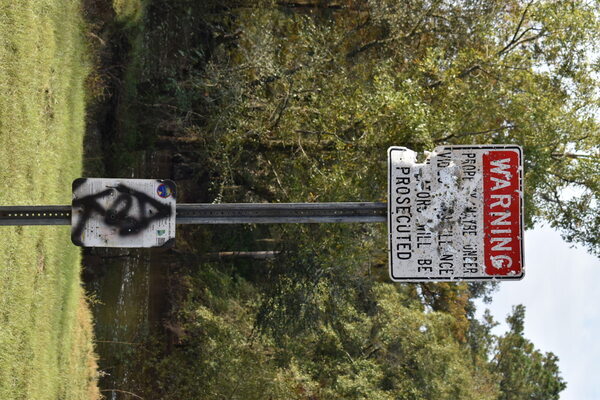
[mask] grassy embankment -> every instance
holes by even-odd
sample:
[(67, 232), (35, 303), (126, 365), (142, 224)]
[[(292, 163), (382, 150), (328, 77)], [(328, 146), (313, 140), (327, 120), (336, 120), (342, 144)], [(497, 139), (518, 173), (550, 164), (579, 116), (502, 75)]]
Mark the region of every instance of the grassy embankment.
[[(18, 3), (8, 0), (0, 0), (0, 161), (0, 205), (68, 204), (70, 200), (70, 182), (81, 174), (85, 103), (85, 78), (88, 70), (80, 2), (76, 0), (32, 0)], [(0, 399), (85, 399), (98, 398), (91, 318), (80, 282), (80, 251), (70, 243), (68, 227), (0, 227), (2, 238), (0, 245)]]

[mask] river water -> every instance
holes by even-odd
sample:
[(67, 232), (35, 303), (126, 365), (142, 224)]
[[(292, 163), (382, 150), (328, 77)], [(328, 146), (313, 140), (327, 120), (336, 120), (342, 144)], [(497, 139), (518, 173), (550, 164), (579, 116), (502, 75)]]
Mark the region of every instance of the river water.
[[(165, 285), (170, 256), (161, 249), (110, 249), (94, 248), (84, 250), (83, 265), (86, 290), (93, 301), (92, 308), (95, 323), (96, 349), (99, 359), (99, 367), (101, 372), (100, 387), (104, 396), (110, 400), (136, 398), (123, 392), (130, 388), (131, 372), (127, 367), (127, 358), (132, 357), (134, 352), (139, 349), (140, 343), (147, 335), (162, 329), (167, 304)], [(168, 156), (152, 152), (141, 152), (135, 156), (136, 160), (135, 165), (129, 168), (122, 177), (135, 178), (168, 178)]]

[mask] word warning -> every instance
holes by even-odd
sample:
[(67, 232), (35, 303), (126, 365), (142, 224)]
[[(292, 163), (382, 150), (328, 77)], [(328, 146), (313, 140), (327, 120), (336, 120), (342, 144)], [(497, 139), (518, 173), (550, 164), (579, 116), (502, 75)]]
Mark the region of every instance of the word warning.
[(481, 145), (477, 146), (442, 146), (427, 154), (424, 163), (417, 163), (417, 153), (404, 147), (391, 147), (388, 151), (388, 223), (390, 262), (390, 277), (395, 281), (465, 280), (520, 279), (524, 276), (523, 255), (523, 203), (522, 180), (522, 148), (514, 145)]
[(72, 218), (71, 238), (75, 245), (87, 247), (171, 247), (175, 240), (176, 214), (176, 186), (171, 180), (79, 178), (73, 182)]

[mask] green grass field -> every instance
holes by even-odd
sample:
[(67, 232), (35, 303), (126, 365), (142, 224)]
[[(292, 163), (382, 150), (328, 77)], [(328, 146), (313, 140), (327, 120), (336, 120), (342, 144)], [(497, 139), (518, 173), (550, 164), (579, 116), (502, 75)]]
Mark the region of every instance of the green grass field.
[[(0, 205), (70, 204), (70, 182), (81, 175), (85, 109), (85, 80), (88, 68), (80, 0), (0, 0)], [(68, 227), (0, 227), (0, 399), (83, 399), (98, 398), (91, 318), (80, 282), (80, 251), (71, 244)]]

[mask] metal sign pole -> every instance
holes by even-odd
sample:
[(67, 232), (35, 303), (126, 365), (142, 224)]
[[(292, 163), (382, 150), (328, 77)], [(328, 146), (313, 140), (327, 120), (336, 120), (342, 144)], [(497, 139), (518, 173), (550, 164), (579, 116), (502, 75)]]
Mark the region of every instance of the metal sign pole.
[[(230, 224), (259, 223), (363, 223), (387, 222), (387, 204), (380, 202), (341, 202), (337, 203), (236, 203), (214, 204), (176, 204), (176, 224)], [(0, 206), (0, 226), (21, 225), (71, 225), (71, 215), (72, 205), (48, 205), (46, 206)]]

